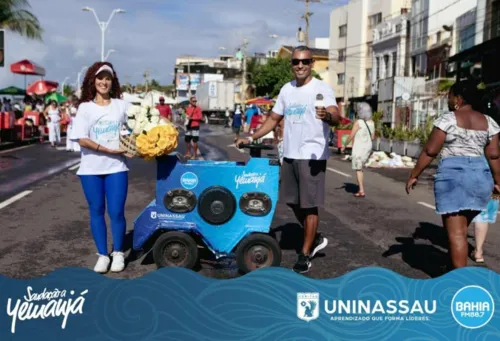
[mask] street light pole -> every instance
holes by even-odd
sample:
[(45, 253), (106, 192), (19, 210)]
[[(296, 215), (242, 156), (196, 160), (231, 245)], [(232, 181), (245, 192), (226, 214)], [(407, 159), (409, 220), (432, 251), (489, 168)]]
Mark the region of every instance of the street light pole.
[(117, 51), (113, 49), (109, 49), (111, 50), (108, 50), (106, 57), (105, 56), (104, 61), (107, 61), (111, 53), (113, 53)]
[(86, 69), (88, 69), (87, 65), (86, 67), (85, 65), (77, 75), (77, 88), (79, 93), (81, 90), (81, 77), (83, 73)]
[(69, 77), (66, 77), (61, 84), (61, 92), (64, 96), (64, 89), (66, 81), (69, 80)]
[(92, 8), (88, 7), (85, 7), (81, 10), (85, 11), (89, 11), (93, 13), (96, 20), (101, 30), (101, 61), (105, 61), (104, 51), (105, 47), (105, 33), (111, 21), (115, 14), (125, 13), (125, 10), (121, 9), (114, 9), (110, 15), (110, 16), (107, 22), (101, 21), (97, 15), (96, 11)]

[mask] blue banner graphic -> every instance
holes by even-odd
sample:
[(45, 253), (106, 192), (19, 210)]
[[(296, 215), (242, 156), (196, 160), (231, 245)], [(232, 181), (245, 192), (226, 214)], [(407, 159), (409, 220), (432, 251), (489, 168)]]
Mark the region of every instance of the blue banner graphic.
[(500, 340), (500, 318), (495, 310), (499, 301), (500, 275), (483, 268), (467, 268), (456, 270), (437, 279), (413, 280), (381, 268), (362, 268), (338, 278), (326, 280), (314, 280), (281, 268), (268, 268), (256, 271), (236, 279), (224, 280), (206, 278), (192, 271), (179, 268), (164, 268), (137, 279), (127, 280), (109, 279), (86, 269), (76, 268), (63, 268), (38, 279), (18, 280), (0, 277), (0, 306), (0, 340), (229, 340), (449, 340)]

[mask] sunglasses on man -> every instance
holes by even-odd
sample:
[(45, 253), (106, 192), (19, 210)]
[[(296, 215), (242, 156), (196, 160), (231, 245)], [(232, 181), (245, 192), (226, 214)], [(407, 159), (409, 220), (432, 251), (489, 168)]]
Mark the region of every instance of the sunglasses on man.
[(302, 62), (303, 65), (310, 65), (313, 61), (313, 59), (291, 59), (292, 65), (296, 66), (300, 64)]

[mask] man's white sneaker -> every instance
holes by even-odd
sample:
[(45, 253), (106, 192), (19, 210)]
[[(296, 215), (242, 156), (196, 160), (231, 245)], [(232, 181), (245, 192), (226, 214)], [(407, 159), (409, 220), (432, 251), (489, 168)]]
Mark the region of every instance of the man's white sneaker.
[(124, 254), (123, 252), (113, 252), (112, 255), (113, 261), (112, 259), (111, 271), (114, 272), (119, 272), (123, 271), (125, 267), (125, 263)]
[(102, 255), (98, 254), (99, 256), (99, 257), (96, 264), (94, 268), (94, 271), (98, 273), (104, 273), (108, 272), (108, 268), (110, 263), (110, 258), (107, 256)]

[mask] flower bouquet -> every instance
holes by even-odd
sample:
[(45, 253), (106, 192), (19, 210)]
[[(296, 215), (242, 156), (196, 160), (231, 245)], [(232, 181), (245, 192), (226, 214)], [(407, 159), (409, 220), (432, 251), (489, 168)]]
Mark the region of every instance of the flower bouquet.
[(148, 105), (146, 106), (131, 106), (127, 112), (127, 122), (122, 128), (122, 132), (120, 135), (120, 145), (122, 150), (125, 150), (128, 156), (138, 156), (150, 161), (157, 157), (169, 154), (178, 147), (178, 132), (175, 126), (171, 123), (160, 117), (159, 111), (153, 107)]

